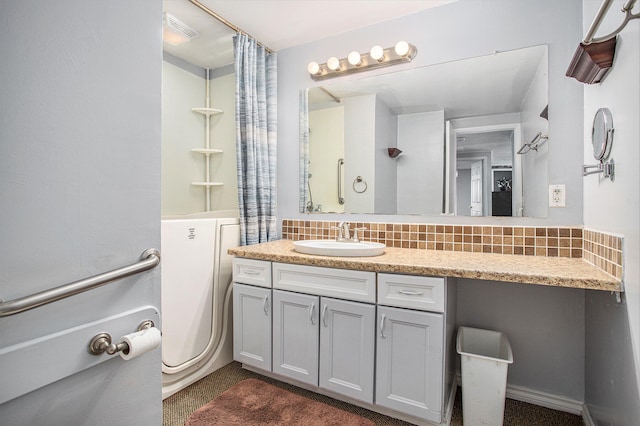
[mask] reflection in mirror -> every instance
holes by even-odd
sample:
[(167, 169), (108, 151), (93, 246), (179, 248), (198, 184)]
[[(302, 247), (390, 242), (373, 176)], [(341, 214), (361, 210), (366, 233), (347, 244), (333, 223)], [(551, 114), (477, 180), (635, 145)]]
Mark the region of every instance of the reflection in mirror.
[[(547, 46), (533, 47), (340, 82), (308, 89), (301, 93), (300, 192), (302, 212), (330, 212), (433, 215), (452, 214), (475, 216), (546, 216), (547, 144), (520, 156), (516, 152), (539, 133), (548, 134), (547, 112)], [(391, 155), (399, 149), (400, 155)]]

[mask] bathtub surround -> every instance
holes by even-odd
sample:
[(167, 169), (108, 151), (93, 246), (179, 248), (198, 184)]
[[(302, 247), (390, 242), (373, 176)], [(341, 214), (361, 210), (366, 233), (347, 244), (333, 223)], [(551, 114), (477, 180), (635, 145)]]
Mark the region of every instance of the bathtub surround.
[(234, 38), (234, 52), (236, 76), (236, 145), (241, 244), (245, 245), (274, 240), (277, 236), (276, 208), (277, 204), (276, 181), (277, 149), (277, 57), (275, 53), (270, 53), (262, 46), (245, 34), (238, 33)]
[[(206, 71), (201, 68), (165, 53), (162, 68), (162, 215), (180, 215), (206, 211), (205, 191), (200, 187), (193, 186), (191, 182), (202, 182), (207, 172), (203, 168), (205, 161), (202, 154), (191, 152), (195, 148), (201, 148), (205, 140), (205, 117), (191, 110), (197, 107), (203, 107), (205, 103)], [(211, 148), (220, 149), (222, 153), (210, 156), (210, 180), (224, 183), (224, 185), (213, 187), (210, 191), (212, 210), (238, 210), (235, 143), (235, 112), (234, 74), (217, 69), (210, 72), (210, 93), (211, 105), (224, 112), (210, 117), (210, 130)]]

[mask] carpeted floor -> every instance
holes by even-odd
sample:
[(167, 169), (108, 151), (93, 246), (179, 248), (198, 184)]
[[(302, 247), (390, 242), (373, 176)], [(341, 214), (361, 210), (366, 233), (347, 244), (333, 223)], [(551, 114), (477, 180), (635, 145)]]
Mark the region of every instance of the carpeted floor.
[[(187, 388), (163, 401), (163, 426), (182, 426), (190, 414), (235, 384), (247, 378), (256, 378), (303, 396), (325, 403), (361, 416), (371, 420), (377, 425), (399, 426), (411, 424), (392, 418), (340, 401), (286, 384), (242, 369), (239, 363), (233, 362)], [(581, 417), (513, 400), (506, 399), (504, 425), (511, 426), (580, 426), (584, 424)], [(451, 426), (462, 426), (462, 413), (461, 390), (458, 389), (451, 422)]]

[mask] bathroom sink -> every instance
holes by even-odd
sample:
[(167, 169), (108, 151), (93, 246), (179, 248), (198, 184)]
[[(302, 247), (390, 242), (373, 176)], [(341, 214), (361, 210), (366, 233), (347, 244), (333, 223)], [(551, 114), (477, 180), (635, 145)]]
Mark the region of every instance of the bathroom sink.
[(294, 242), (294, 250), (301, 253), (317, 255), (347, 257), (354, 257), (375, 256), (383, 254), (386, 246), (384, 244), (372, 242), (360, 242), (325, 240), (304, 240)]

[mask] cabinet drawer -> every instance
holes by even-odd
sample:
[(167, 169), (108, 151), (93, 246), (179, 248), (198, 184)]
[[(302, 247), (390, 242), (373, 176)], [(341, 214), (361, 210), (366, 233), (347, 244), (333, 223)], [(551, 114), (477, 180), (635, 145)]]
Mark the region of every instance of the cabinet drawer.
[(437, 312), (444, 312), (444, 295), (445, 279), (440, 277), (427, 277), (380, 273), (378, 276), (378, 304), (398, 307), (402, 307), (421, 310)]
[(273, 287), (279, 289), (350, 300), (375, 303), (376, 297), (376, 277), (375, 272), (347, 270), (321, 267), (277, 263), (273, 262)]
[(233, 282), (248, 284), (263, 287), (271, 287), (271, 262), (267, 261), (241, 258), (233, 258)]

